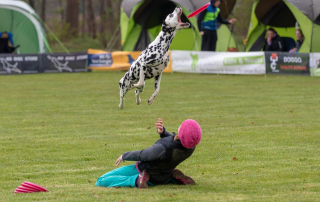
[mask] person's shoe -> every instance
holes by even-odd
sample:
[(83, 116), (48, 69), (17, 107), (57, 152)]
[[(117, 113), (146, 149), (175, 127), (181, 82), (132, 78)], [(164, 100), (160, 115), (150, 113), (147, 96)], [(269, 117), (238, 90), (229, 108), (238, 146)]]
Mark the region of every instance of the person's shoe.
[(148, 172), (144, 171), (143, 171), (139, 174), (138, 179), (138, 188), (148, 188), (148, 184), (147, 183), (149, 180), (149, 176)]
[(183, 174), (179, 169), (176, 169), (173, 171), (173, 175), (172, 176), (174, 179), (178, 184), (189, 185), (196, 185), (195, 181), (190, 177), (186, 175)]

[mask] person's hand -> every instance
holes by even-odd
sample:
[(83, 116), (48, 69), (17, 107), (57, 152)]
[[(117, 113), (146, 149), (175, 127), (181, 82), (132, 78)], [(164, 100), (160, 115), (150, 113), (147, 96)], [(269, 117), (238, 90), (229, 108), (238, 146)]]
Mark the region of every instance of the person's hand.
[(291, 53), (295, 53), (297, 50), (297, 48), (294, 48), (289, 51)]
[(117, 166), (122, 162), (120, 161), (126, 162), (122, 159), (122, 155), (116, 160), (115, 165)]
[(272, 41), (272, 37), (267, 36), (267, 41), (270, 42)]
[(201, 33), (199, 34), (204, 35), (204, 32), (202, 31), (199, 32)]
[(231, 24), (233, 24), (238, 20), (234, 18), (232, 19), (230, 19), (229, 22)]
[(163, 131), (163, 123), (161, 119), (159, 117), (157, 123), (155, 123), (157, 130), (157, 131), (160, 135)]

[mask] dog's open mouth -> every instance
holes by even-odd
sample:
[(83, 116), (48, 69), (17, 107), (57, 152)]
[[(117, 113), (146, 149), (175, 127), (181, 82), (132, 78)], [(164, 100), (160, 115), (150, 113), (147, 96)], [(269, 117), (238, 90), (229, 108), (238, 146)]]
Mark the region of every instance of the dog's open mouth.
[(180, 7), (180, 10), (178, 16), (178, 22), (180, 26), (184, 26), (188, 23), (185, 23), (181, 22), (182, 9)]

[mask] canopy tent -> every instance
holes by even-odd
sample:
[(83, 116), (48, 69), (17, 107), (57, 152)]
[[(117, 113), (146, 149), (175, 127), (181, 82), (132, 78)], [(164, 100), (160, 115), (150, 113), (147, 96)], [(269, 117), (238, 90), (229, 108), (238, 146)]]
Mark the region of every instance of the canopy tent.
[(20, 45), (19, 50), (21, 54), (36, 53), (48, 53), (48, 46), (45, 29), (44, 28), (39, 17), (33, 9), (26, 3), (22, 1), (18, 0), (0, 0), (0, 32), (9, 32), (13, 34), (13, 40), (15, 45)]
[(295, 31), (298, 26), (302, 31), (305, 37), (305, 39), (299, 51), (300, 53), (315, 52), (320, 52), (320, 0), (260, 0), (255, 2), (253, 6), (250, 25), (248, 33), (246, 51), (260, 51), (263, 47), (267, 29), (271, 27), (274, 28), (281, 37), (288, 37), (296, 40)]
[[(179, 6), (184, 10), (181, 18), (182, 22), (188, 22), (191, 24), (190, 28), (184, 29), (178, 32), (171, 45), (170, 50), (201, 50), (201, 37), (197, 25), (197, 21), (195, 17), (187, 19), (189, 18), (185, 17), (205, 4), (209, 2), (209, 0), (123, 0), (121, 6), (121, 17), (120, 21), (121, 33), (121, 39), (122, 49), (125, 51), (142, 51), (147, 47), (149, 43), (153, 41), (161, 30), (162, 23), (168, 14), (172, 13), (175, 7)], [(237, 45), (232, 34), (226, 25), (219, 25), (218, 34), (217, 51), (226, 51), (230, 47), (237, 47)], [(236, 0), (223, 0), (220, 7), (222, 16), (225, 18), (230, 14), (235, 4)]]

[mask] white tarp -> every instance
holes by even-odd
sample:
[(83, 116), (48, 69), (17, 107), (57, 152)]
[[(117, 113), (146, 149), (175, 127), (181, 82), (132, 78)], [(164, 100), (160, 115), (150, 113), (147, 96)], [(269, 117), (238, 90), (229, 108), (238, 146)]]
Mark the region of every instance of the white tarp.
[(226, 52), (188, 51), (171, 51), (172, 67), (173, 72), (199, 73), (208, 73), (231, 74), (266, 74), (265, 59), (264, 52)]
[(311, 76), (320, 76), (320, 53), (310, 53), (310, 72)]

